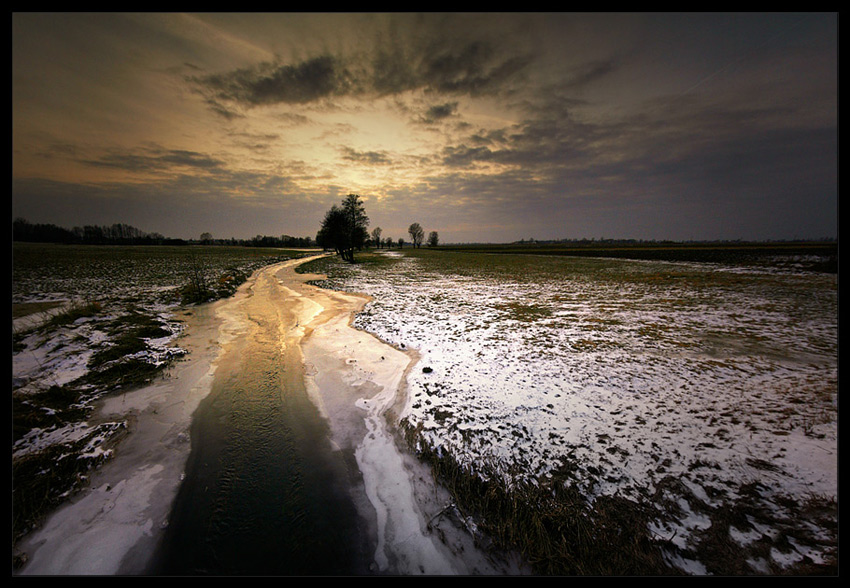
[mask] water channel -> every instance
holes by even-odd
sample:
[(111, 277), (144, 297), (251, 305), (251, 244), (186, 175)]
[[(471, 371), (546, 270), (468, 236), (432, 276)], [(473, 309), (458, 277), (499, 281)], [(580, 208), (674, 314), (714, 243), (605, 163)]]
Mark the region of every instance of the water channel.
[(260, 275), (251, 294), (237, 308), (245, 331), (231, 342), (218, 364), (212, 389), (195, 414), (191, 431), (193, 445), (186, 471), (161, 548), (155, 557), (152, 572), (162, 574), (268, 575), (367, 574), (371, 549), (366, 528), (349, 492), (351, 471), (342, 453), (331, 448), (328, 427), (305, 391), (296, 315), (291, 305), (282, 304), (283, 293), (273, 274)]

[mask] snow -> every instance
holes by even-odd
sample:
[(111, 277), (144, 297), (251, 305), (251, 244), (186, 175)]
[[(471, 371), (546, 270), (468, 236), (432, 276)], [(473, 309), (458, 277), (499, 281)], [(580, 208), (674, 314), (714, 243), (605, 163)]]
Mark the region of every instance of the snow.
[[(438, 494), (426, 469), (399, 448), (385, 416), (396, 406), (401, 385), (412, 355), (392, 348), (372, 335), (350, 327), (351, 315), (365, 303), (361, 296), (306, 288), (312, 304), (307, 305), (299, 323), (312, 332), (302, 343), (308, 393), (330, 424), (333, 444), (342, 451), (353, 451), (369, 505), (364, 511), (374, 512), (376, 544), (373, 563), (377, 574), (438, 575), (499, 572), (475, 547), (468, 536), (454, 537), (448, 541), (456, 548), (450, 549), (427, 530), (428, 519), (445, 504), (433, 501)], [(325, 312), (319, 313), (315, 305)]]
[[(422, 431), (422, 443), (450, 452), (475, 472), (486, 462), (510, 481), (513, 476), (547, 480), (566, 462), (578, 467), (571, 480), (589, 497), (613, 494), (638, 499), (669, 476), (682, 481), (688, 492), (708, 506), (735, 499), (742, 486), (756, 480), (776, 495), (837, 497), (837, 292), (830, 277), (791, 274), (775, 275), (715, 266), (645, 262), (604, 262), (593, 280), (584, 272), (533, 281), (490, 273), (432, 271), (425, 259), (406, 257), (387, 267), (344, 267), (328, 286), (368, 294), (373, 301), (355, 318), (354, 325), (401, 349), (415, 348), (421, 358), (407, 378), (407, 402), (399, 418)], [(679, 497), (684, 514), (675, 522), (676, 542), (686, 549), (692, 536), (712, 523)], [(710, 286), (700, 289), (683, 284), (655, 288), (647, 277), (659, 272), (687, 274)], [(700, 570), (699, 561), (677, 563), (686, 571)], [(791, 563), (787, 556), (773, 558), (780, 566)], [(810, 295), (806, 284), (821, 281)]]
[[(705, 504), (734, 499), (741, 485), (756, 480), (774, 495), (837, 496), (837, 289), (827, 285), (805, 300), (794, 294), (809, 277), (783, 276), (762, 290), (760, 276), (717, 292), (682, 285), (659, 289), (621, 275), (680, 270), (736, 273), (721, 267), (706, 270), (672, 264), (620, 262), (606, 266), (616, 279), (592, 281), (578, 275), (546, 282), (431, 271), (414, 257), (398, 257), (398, 263), (378, 271), (352, 266), (337, 288), (371, 297), (349, 329), (347, 314), (326, 322), (320, 302), (301, 291), (283, 289), (301, 304), (299, 329), (312, 329), (304, 349), (310, 394), (329, 420), (352, 418), (323, 391), (339, 383), (362, 393), (355, 400), (357, 423), (335, 428), (336, 443), (355, 447), (367, 495), (377, 514), (380, 540), (375, 555), (377, 567), (402, 573), (459, 573), (457, 564), (423, 532), (420, 488), (412, 480), (410, 459), (398, 452), (386, 427), (385, 410), (395, 409), (399, 421), (422, 426), (424, 442), (453, 454), (472, 468), (488, 462), (507, 478), (519, 474), (543, 480), (557, 474), (565, 462), (578, 466), (570, 479), (590, 497), (614, 493), (636, 497), (672, 475)], [(179, 362), (168, 380), (100, 401), (99, 421), (33, 432), (13, 447), (13, 456), (59, 440), (79, 439), (120, 415), (134, 417), (135, 430), (92, 479), (90, 489), (75, 497), (21, 545), (32, 557), (23, 574), (138, 574), (167, 517), (189, 450), (188, 429), (192, 412), (209, 389), (219, 348), (245, 332), (227, 300), (195, 309), (180, 345), (192, 350), (191, 361)], [(61, 383), (78, 377), (100, 335), (83, 319), (62, 335), (62, 345), (27, 345), (27, 353), (13, 354), (13, 377), (20, 390), (44, 384), (44, 373)], [(685, 550), (710, 520), (681, 496), (669, 493), (683, 514), (654, 522), (650, 530)], [(818, 562), (822, 554), (811, 546), (791, 543), (789, 551), (773, 549), (769, 560), (750, 558), (753, 571), (769, 571), (769, 564), (788, 566), (805, 556)], [(743, 546), (772, 531), (753, 520), (750, 529), (730, 529), (733, 539)], [(670, 563), (689, 574), (705, 574), (707, 568), (697, 559), (670, 552)], [(404, 368), (409, 369), (401, 398), (396, 393)], [(94, 440), (89, 450), (93, 455), (103, 449)], [(168, 340), (154, 342), (154, 349), (166, 349)]]
[[(71, 508), (60, 509), (38, 533), (40, 543), (51, 548), (51, 557), (33, 560), (34, 565), (26, 569), (26, 574), (47, 575), (117, 574), (126, 554), (141, 538), (151, 535), (155, 522), (145, 515), (158, 483), (158, 476), (164, 468), (155, 464), (141, 467), (127, 478), (118, 481), (116, 485), (102, 484), (89, 492)], [(68, 529), (76, 529), (72, 534)]]
[[(40, 392), (52, 386), (61, 386), (75, 382), (90, 372), (89, 362), (98, 349), (111, 345), (107, 335), (101, 328), (102, 323), (112, 317), (106, 317), (97, 322), (89, 318), (80, 318), (69, 325), (52, 330), (47, 334), (37, 330), (30, 331), (22, 340), (24, 349), (12, 355), (13, 388), (20, 398)], [(13, 458), (39, 451), (50, 445), (70, 443), (80, 438), (91, 429), (88, 423), (71, 423), (50, 429), (33, 429), (22, 438), (13, 444)], [(183, 356), (187, 351), (173, 344), (183, 328), (165, 311), (160, 312), (163, 325), (171, 330), (170, 335), (154, 339), (145, 339), (147, 349), (126, 357), (139, 360), (157, 366), (166, 365), (171, 358)], [(81, 405), (92, 406), (103, 392), (90, 388), (87, 397), (81, 400)], [(32, 327), (34, 323), (30, 321), (22, 324)]]
[[(16, 547), (28, 557), (27, 565), (19, 572), (23, 575), (106, 575), (143, 573), (161, 531), (167, 526), (170, 507), (179, 487), (190, 448), (189, 435), (192, 414), (200, 401), (209, 391), (219, 348), (216, 342), (219, 331), (227, 333), (226, 318), (215, 311), (222, 306), (217, 303), (194, 309), (192, 317), (186, 317), (188, 327), (180, 340), (181, 345), (192, 350), (191, 361), (177, 362), (169, 371), (168, 377), (131, 391), (103, 398), (96, 402), (92, 420), (52, 431), (36, 433), (19, 443), (19, 451), (34, 451), (43, 446), (85, 437), (115, 419), (122, 424), (127, 418), (133, 422), (132, 433), (122, 440), (117, 451), (109, 450), (112, 457), (90, 473), (86, 488), (75, 494)], [(98, 439), (92, 439), (88, 449), (91, 453), (104, 451)], [(69, 363), (56, 362), (56, 370)]]

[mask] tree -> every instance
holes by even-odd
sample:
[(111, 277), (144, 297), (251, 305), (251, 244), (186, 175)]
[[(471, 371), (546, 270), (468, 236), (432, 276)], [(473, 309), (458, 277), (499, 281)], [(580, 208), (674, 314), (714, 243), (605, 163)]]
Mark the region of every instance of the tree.
[(414, 223), (409, 226), (408, 232), (411, 237), (412, 244), (414, 248), (420, 247), (422, 242), (424, 239), (424, 231), (418, 223)]
[(403, 248), (404, 244), (404, 240), (403, 238), (399, 238), (398, 240), (398, 244), (399, 248)]
[(428, 242), (428, 246), (431, 247), (437, 247), (439, 242), (439, 237), (437, 231), (432, 231), (429, 233)]
[(382, 229), (379, 227), (377, 227), (372, 230), (372, 240), (375, 244), (377, 248), (381, 248), (382, 243), (381, 239)]
[(354, 194), (349, 194), (343, 201), (341, 206), (335, 205), (327, 212), (316, 238), (317, 243), (325, 249), (332, 249), (345, 260), (350, 262), (354, 262), (354, 251), (362, 249), (368, 239), (368, 228), (369, 220), (365, 213), (365, 208), (359, 196)]
[(207, 245), (211, 244), (213, 242), (213, 238), (212, 234), (208, 232), (203, 232), (205, 233), (201, 233), (200, 238), (201, 243)]
[(316, 238), (317, 244), (325, 249), (332, 249), (338, 254), (342, 256), (346, 246), (344, 239), (345, 231), (344, 232), (345, 217), (343, 211), (339, 206), (333, 205), (331, 209), (326, 212), (321, 228), (317, 234)]

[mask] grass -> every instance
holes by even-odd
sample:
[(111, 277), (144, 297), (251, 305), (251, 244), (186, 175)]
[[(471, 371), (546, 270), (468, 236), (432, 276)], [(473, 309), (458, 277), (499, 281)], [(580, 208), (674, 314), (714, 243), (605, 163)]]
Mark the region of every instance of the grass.
[[(837, 502), (820, 496), (776, 505), (755, 485), (713, 489), (719, 493), (738, 493), (741, 499), (718, 507), (706, 503), (678, 480), (669, 477), (658, 485), (657, 494), (639, 502), (618, 496), (603, 496), (591, 502), (577, 490), (576, 472), (583, 471), (567, 458), (550, 480), (518, 478), (510, 484), (498, 475), (506, 465), (478, 462), (473, 470), (448, 453), (435, 451), (423, 442), (419, 429), (404, 422), (401, 431), (413, 451), (432, 468), (435, 477), (449, 489), (461, 514), (475, 518), (481, 530), (477, 540), (497, 550), (518, 550), (539, 574), (563, 575), (657, 575), (678, 573), (666, 558), (671, 554), (698, 559), (714, 574), (752, 574), (748, 559), (768, 559), (771, 549), (786, 549), (792, 540), (814, 545), (823, 540), (805, 535), (807, 521), (836, 530)], [(124, 358), (140, 348), (144, 338), (161, 334), (161, 327), (149, 318), (140, 302), (164, 296), (174, 301), (191, 272), (186, 249), (148, 252), (148, 265), (142, 264), (140, 250), (92, 248), (74, 252), (60, 248), (25, 247), (19, 250), (16, 243), (15, 287), (31, 293), (65, 292), (90, 301), (96, 290), (106, 294), (98, 309), (81, 304), (48, 329), (59, 330), (84, 317), (98, 321), (113, 344), (93, 354), (90, 375), (73, 385), (50, 387), (31, 399), (13, 394), (14, 439), (19, 439), (32, 429), (85, 421), (88, 413), (84, 400), (88, 389), (125, 389), (155, 376), (152, 366)], [(326, 287), (340, 287), (347, 272), (365, 270), (377, 274), (412, 257), (423, 262), (418, 270), (440, 275), (486, 277), (527, 286), (531, 293), (536, 285), (569, 277), (580, 283), (591, 275), (595, 290), (576, 289), (583, 303), (597, 304), (598, 314), (568, 320), (585, 322), (588, 334), (574, 343), (594, 351), (608, 343), (592, 336), (622, 323), (595, 295), (605, 299), (605, 291), (635, 292), (635, 302), (655, 295), (660, 306), (690, 307), (707, 300), (721, 300), (743, 289), (759, 292), (766, 301), (764, 311), (771, 312), (778, 301), (806, 291), (806, 279), (777, 291), (771, 278), (688, 270), (686, 266), (667, 267), (628, 265), (610, 257), (557, 255), (553, 250), (531, 257), (524, 250), (501, 256), (483, 249), (450, 250), (442, 248), (403, 251), (402, 257), (381, 255), (374, 251), (359, 253), (353, 265), (329, 256), (298, 268), (298, 272), (327, 274)], [(84, 483), (88, 470), (109, 456), (94, 453), (89, 460), (67, 460), (63, 455), (82, 452), (100, 434), (104, 449), (119, 441), (125, 429), (119, 423), (74, 446), (53, 446), (13, 462), (13, 539)], [(280, 258), (282, 252), (231, 251), (204, 249), (204, 283), (210, 291), (226, 292), (251, 272), (254, 263), (264, 264)], [(697, 535), (695, 545), (683, 548), (674, 544), (675, 530), (663, 534), (649, 532), (653, 522), (664, 521), (664, 508), (679, 509), (682, 499), (712, 524)], [(495, 310), (521, 323), (553, 320), (543, 294), (533, 294), (529, 300), (510, 301)], [(642, 337), (662, 344), (674, 335), (695, 348), (703, 343), (687, 326), (660, 321), (633, 328)], [(824, 563), (802, 560), (790, 568), (766, 568), (765, 574), (831, 574), (837, 571), (837, 541), (833, 556)], [(762, 536), (743, 547), (732, 540), (732, 531), (753, 532), (763, 525), (781, 529), (777, 537)], [(715, 337), (722, 340), (748, 338), (746, 330)], [(435, 414), (448, 425), (453, 415), (444, 408)], [(717, 465), (704, 461), (693, 464), (694, 470), (709, 470)], [(38, 262), (62, 260), (46, 272)], [(832, 395), (822, 392), (825, 416)], [(772, 466), (767, 461), (752, 463), (755, 470)], [(729, 422), (747, 418), (747, 414), (730, 414)], [(120, 304), (121, 318), (106, 314)], [(668, 457), (659, 463), (659, 472), (672, 463)], [(414, 284), (419, 276), (413, 269), (407, 277)], [(124, 284), (137, 286), (126, 292), (115, 286)], [(813, 419), (799, 425), (815, 430)], [(806, 320), (804, 307), (795, 319)], [(81, 263), (71, 253), (86, 257)], [(676, 288), (687, 288), (687, 297)]]
[(13, 305), (51, 303), (38, 298), (60, 295), (66, 300), (96, 300), (102, 302), (111, 298), (123, 300), (134, 297), (145, 303), (157, 301), (180, 302), (181, 290), (195, 277), (200, 277), (215, 296), (227, 296), (254, 271), (265, 265), (304, 255), (305, 251), (258, 247), (200, 246), (94, 246), (27, 243), (13, 243)]
[(545, 256), (596, 257), (627, 259), (722, 263), (727, 264), (754, 263), (776, 264), (776, 256), (796, 259), (783, 262), (817, 272), (838, 273), (838, 244), (832, 241), (798, 242), (699, 242), (681, 243), (615, 242), (593, 241), (582, 243), (534, 243), (459, 245), (441, 245), (438, 250), (472, 253), (521, 254)]
[(102, 305), (97, 302), (86, 302), (88, 303), (79, 304), (72, 307), (65, 311), (51, 317), (46, 324), (46, 328), (57, 328), (68, 325), (82, 318), (89, 318), (94, 316), (102, 311)]
[[(757, 484), (742, 484), (739, 500), (711, 507), (675, 478), (669, 477), (658, 484), (653, 500), (637, 501), (616, 495), (603, 495), (589, 502), (573, 484), (570, 464), (565, 460), (562, 473), (544, 481), (516, 481), (509, 486), (497, 472), (503, 469), (482, 462), (473, 469), (463, 466), (449, 453), (433, 450), (420, 440), (418, 429), (403, 421), (401, 430), (409, 448), (430, 467), (435, 477), (450, 493), (463, 520), (476, 519), (476, 540), (479, 546), (497, 553), (518, 552), (537, 575), (556, 576), (678, 576), (683, 572), (670, 565), (670, 555), (700, 560), (711, 575), (754, 575), (750, 564), (755, 558), (770, 562), (772, 550), (793, 551), (789, 540), (802, 544), (823, 544), (823, 539), (799, 521), (809, 521), (827, 529), (837, 538), (837, 501), (814, 495), (801, 502), (788, 500), (780, 507), (763, 496)], [(666, 496), (679, 496), (712, 522), (696, 535), (695, 544), (683, 549), (672, 542), (675, 532), (667, 537), (650, 532), (652, 524), (679, 510), (681, 504)], [(837, 575), (838, 547), (837, 540), (830, 542), (824, 562), (805, 557), (787, 568), (766, 562), (764, 573), (782, 575)], [(733, 539), (733, 531), (743, 532), (769, 527), (781, 529), (777, 537), (764, 535), (744, 547)]]
[(450, 492), (463, 517), (474, 517), (481, 532), (477, 538), (480, 546), (492, 541), (495, 550), (519, 552), (536, 574), (609, 576), (632, 575), (679, 575), (665, 563), (663, 550), (646, 531), (650, 515), (637, 503), (614, 496), (602, 496), (590, 504), (576, 489), (557, 477), (544, 484), (520, 481), (508, 486), (497, 472), (501, 469), (482, 464), (474, 471), (460, 465), (451, 454), (435, 451), (420, 442), (417, 431), (405, 423), (402, 427), (403, 434), (411, 449), (418, 448), (418, 458), (429, 464), (435, 476)]
[[(42, 520), (45, 515), (59, 505), (71, 494), (84, 487), (88, 472), (109, 458), (108, 447), (115, 444), (126, 431), (127, 424), (123, 422), (102, 424), (89, 431), (84, 437), (73, 442), (52, 445), (14, 460), (12, 464), (12, 510), (13, 516), (12, 527), (13, 543)], [(102, 451), (90, 454), (87, 450), (96, 438)]]

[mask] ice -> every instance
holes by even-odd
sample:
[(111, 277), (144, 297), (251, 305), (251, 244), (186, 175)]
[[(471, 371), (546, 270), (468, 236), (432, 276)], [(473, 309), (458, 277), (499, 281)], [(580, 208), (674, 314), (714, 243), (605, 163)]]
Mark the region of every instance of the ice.
[[(220, 326), (226, 332), (226, 321), (214, 311), (222, 306), (217, 303), (194, 311), (181, 344), (192, 350), (191, 361), (177, 362), (167, 377), (136, 390), (108, 397), (99, 403), (93, 418), (107, 422), (111, 418), (132, 418), (132, 433), (122, 440), (117, 451), (98, 469), (91, 472), (87, 488), (76, 494), (48, 518), (44, 524), (24, 538), (17, 547), (27, 558), (27, 564), (18, 572), (23, 575), (106, 575), (143, 573), (162, 530), (167, 526), (170, 507), (179, 487), (190, 448), (188, 432), (193, 412), (200, 401), (209, 391), (219, 348), (216, 343)], [(41, 442), (54, 441), (49, 435), (67, 440), (85, 435), (92, 430), (94, 423), (81, 423), (41, 436)], [(31, 443), (21, 443), (22, 448), (33, 448)]]

